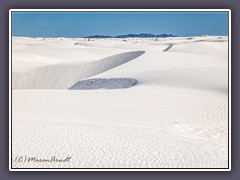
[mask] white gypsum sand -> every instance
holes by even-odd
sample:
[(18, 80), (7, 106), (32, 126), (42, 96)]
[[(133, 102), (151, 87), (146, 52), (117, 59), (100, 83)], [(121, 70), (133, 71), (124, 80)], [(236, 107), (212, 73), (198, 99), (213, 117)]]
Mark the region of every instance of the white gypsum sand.
[[(80, 38), (35, 38), (13, 37), (12, 50), (12, 88), (12, 148), (13, 168), (228, 168), (228, 39), (225, 35), (221, 37), (205, 36), (203, 37), (146, 38), (112, 39), (92, 39), (88, 40)], [(69, 90), (67, 89), (85, 78), (90, 79), (108, 78), (129, 78), (136, 79), (138, 83), (130, 88), (119, 89)], [(16, 158), (21, 156), (28, 158), (49, 159), (54, 156), (59, 159), (71, 158), (69, 162), (33, 162), (15, 162)]]

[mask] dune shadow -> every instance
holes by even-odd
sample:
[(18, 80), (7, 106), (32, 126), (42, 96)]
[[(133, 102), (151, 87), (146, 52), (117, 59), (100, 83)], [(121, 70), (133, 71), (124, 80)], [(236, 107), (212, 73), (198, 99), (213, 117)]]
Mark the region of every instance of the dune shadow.
[(169, 50), (173, 47), (173, 44), (169, 44), (169, 46), (163, 50), (163, 52), (167, 52)]
[(129, 88), (137, 84), (137, 80), (132, 78), (96, 78), (92, 79), (89, 79), (80, 81), (75, 84), (71, 87), (70, 86), (69, 90), (86, 90), (103, 89), (122, 89)]

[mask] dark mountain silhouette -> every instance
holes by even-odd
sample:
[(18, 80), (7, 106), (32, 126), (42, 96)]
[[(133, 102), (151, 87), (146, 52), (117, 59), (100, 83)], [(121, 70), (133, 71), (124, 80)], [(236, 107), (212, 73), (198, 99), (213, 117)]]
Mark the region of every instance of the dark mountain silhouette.
[(110, 36), (98, 35), (88, 36), (84, 38), (155, 38), (159, 37), (163, 38), (168, 37), (177, 37), (177, 36), (170, 34), (161, 34), (157, 35), (146, 33), (143, 33), (139, 34), (130, 34), (124, 35)]

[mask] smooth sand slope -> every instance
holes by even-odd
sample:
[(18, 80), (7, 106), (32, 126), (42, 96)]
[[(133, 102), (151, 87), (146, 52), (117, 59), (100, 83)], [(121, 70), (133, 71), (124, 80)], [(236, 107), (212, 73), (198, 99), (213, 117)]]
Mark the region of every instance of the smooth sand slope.
[[(135, 39), (93, 39), (89, 42), (85, 39), (76, 39), (60, 38), (50, 39), (13, 38), (13, 60), (12, 129), (13, 167), (18, 168), (30, 167), (35, 168), (47, 167), (90, 168), (228, 168), (228, 46), (227, 37), (206, 37)], [(115, 89), (67, 90), (79, 81), (90, 79), (114, 79), (124, 78), (136, 79), (138, 83), (131, 87), (122, 89)], [(27, 158), (50, 159), (54, 156), (60, 159), (71, 157), (70, 162), (55, 163), (45, 162), (17, 162), (13, 159), (22, 155)]]
[(12, 85), (12, 89), (67, 89), (74, 85), (78, 80), (84, 79), (103, 72), (118, 66), (136, 58), (144, 53), (144, 51), (134, 51), (132, 52), (128, 52), (115, 55), (107, 57), (97, 61), (93, 61), (88, 63), (75, 62), (69, 63), (60, 63), (46, 66), (38, 68), (28, 72), (22, 73), (15, 73), (13, 78)]

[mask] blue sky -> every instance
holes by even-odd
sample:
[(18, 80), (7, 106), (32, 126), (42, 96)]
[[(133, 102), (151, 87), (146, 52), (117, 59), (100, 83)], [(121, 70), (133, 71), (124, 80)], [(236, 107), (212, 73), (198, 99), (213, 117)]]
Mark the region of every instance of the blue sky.
[(80, 37), (94, 35), (119, 35), (133, 33), (137, 34), (140, 33), (163, 34), (163, 33), (172, 34), (179, 36), (217, 35), (228, 35), (228, 12), (12, 12), (12, 35), (15, 36), (58, 37)]

